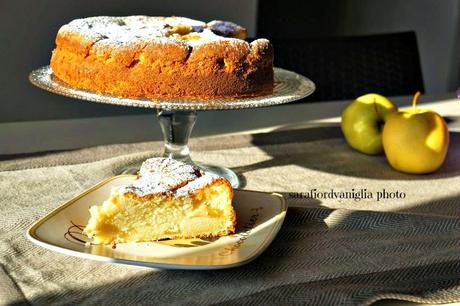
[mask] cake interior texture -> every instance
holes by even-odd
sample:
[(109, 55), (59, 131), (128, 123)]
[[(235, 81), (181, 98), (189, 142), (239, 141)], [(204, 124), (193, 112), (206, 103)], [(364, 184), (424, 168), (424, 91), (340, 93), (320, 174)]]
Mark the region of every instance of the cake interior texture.
[[(162, 169), (157, 169), (156, 175), (143, 175), (131, 184), (113, 189), (109, 198), (100, 206), (91, 206), (90, 211), (90, 218), (84, 232), (91, 238), (93, 243), (102, 244), (154, 241), (164, 239), (176, 239), (218, 237), (233, 233), (235, 229), (235, 212), (232, 205), (233, 191), (229, 183), (226, 179), (203, 173), (194, 167), (166, 159), (155, 159), (154, 165), (167, 166)], [(147, 160), (147, 166), (152, 166), (153, 161)], [(176, 170), (170, 171), (172, 167), (177, 167)], [(180, 180), (175, 176), (181, 176)]]

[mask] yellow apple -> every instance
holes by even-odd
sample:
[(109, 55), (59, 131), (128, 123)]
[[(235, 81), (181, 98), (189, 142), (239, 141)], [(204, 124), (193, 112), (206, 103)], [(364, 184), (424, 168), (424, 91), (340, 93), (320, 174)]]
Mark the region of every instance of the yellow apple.
[(446, 123), (440, 115), (433, 111), (415, 108), (415, 105), (419, 93), (414, 97), (412, 109), (403, 110), (389, 116), (383, 130), (383, 145), (386, 157), (390, 165), (395, 169), (404, 172), (416, 174), (421, 174), (433, 172), (440, 168), (445, 159), (449, 142), (449, 135)]
[(390, 100), (383, 96), (371, 93), (362, 96), (351, 102), (342, 113), (341, 128), (347, 142), (351, 147), (363, 153), (372, 155), (381, 153), (383, 151), (382, 140), (382, 128), (389, 115), (396, 112), (397, 108)]

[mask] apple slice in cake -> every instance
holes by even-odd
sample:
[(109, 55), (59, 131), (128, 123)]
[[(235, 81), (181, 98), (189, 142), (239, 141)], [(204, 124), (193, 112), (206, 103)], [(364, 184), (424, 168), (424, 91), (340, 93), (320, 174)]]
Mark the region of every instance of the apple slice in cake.
[(194, 166), (178, 161), (166, 158), (152, 158), (145, 161), (140, 170), (138, 178), (130, 184), (112, 189), (110, 197), (100, 206), (91, 206), (90, 211), (90, 218), (83, 232), (92, 239), (92, 243), (107, 244), (153, 241), (164, 239), (176, 239), (218, 237), (234, 233), (236, 221), (235, 212), (232, 205), (233, 191), (229, 182), (224, 178), (206, 173)]

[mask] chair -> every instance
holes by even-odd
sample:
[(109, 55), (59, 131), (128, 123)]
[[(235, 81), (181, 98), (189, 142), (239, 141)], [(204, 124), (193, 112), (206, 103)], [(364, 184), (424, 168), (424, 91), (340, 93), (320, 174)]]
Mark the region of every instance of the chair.
[[(295, 71), (308, 77), (314, 81), (317, 86), (315, 94), (299, 102), (352, 99), (366, 93), (373, 92), (388, 96), (403, 95), (411, 95), (417, 91), (423, 92), (424, 88), (416, 36), (414, 32), (407, 32), (362, 36), (345, 37), (327, 36), (324, 29), (315, 37), (316, 32), (309, 28), (311, 21), (300, 18), (298, 10), (292, 9), (285, 14), (279, 10), (289, 6), (289, 0), (283, 8), (270, 6), (277, 1), (259, 1), (258, 31), (257, 36), (269, 38), (273, 42), (275, 53), (275, 66)], [(324, 22), (320, 22), (316, 27), (322, 27)]]

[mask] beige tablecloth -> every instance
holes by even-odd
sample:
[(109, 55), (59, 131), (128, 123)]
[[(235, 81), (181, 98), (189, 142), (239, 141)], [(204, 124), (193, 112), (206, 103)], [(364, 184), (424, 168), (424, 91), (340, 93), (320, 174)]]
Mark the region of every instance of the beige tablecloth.
[[(460, 301), (460, 137), (452, 132), (449, 154), (445, 166), (436, 174), (420, 176), (404, 175), (390, 169), (383, 156), (371, 157), (354, 152), (345, 145), (337, 126), (324, 126), (262, 134), (214, 137), (193, 140), (194, 160), (228, 166), (241, 173), (242, 188), (283, 193), (288, 200), (290, 207), (284, 224), (278, 236), (264, 254), (247, 266), (219, 271), (169, 271), (101, 263), (57, 254), (34, 245), (25, 238), (25, 230), (36, 220), (86, 188), (118, 172), (127, 165), (134, 165), (151, 156), (161, 154), (161, 143), (146, 143), (98, 147), (66, 152), (44, 154), (0, 161), (0, 304), (28, 303), (38, 305), (85, 303), (101, 305), (160, 304), (310, 304), (314, 305), (365, 304), (384, 298), (392, 298), (431, 303)], [(357, 200), (338, 196), (347, 192), (369, 194), (374, 198)], [(379, 192), (388, 198), (375, 199)]]

